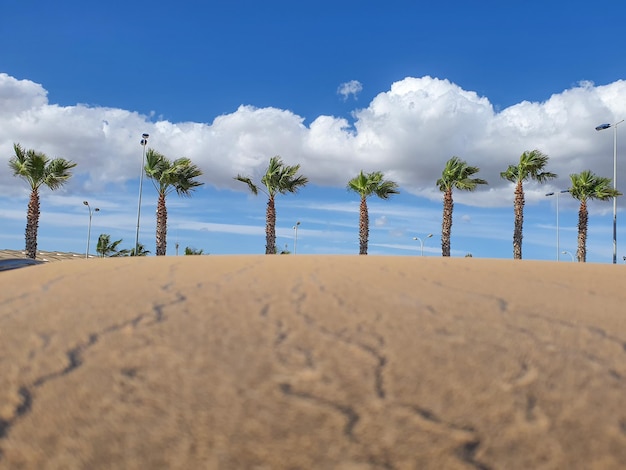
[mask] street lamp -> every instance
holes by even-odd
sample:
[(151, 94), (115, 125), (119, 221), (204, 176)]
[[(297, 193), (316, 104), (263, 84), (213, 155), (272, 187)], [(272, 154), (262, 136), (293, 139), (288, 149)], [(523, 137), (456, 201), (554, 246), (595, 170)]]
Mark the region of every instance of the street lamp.
[[(614, 134), (613, 177), (613, 188), (616, 189), (616, 181), (617, 173), (616, 169), (617, 155), (617, 126), (621, 123), (625, 121), (623, 120), (620, 121), (613, 124), (604, 123), (594, 128), (598, 131), (604, 130), (612, 127), (614, 130)], [(613, 200), (613, 264), (616, 264), (617, 242), (617, 232), (616, 217), (617, 213), (616, 209), (617, 197), (614, 195)]]
[(559, 194), (569, 192), (569, 190), (562, 190), (555, 193), (556, 192), (550, 192), (544, 195), (547, 196), (552, 196), (556, 194), (557, 198), (555, 199), (557, 200), (556, 207), (556, 227), (557, 243), (556, 248), (557, 246), (557, 262), (560, 261), (559, 238)]
[(294, 248), (294, 255), (296, 254), (297, 244), (298, 228), (302, 222), (298, 221), (297, 222), (293, 227), (294, 231), (295, 231)]
[(568, 251), (563, 251), (560, 253), (565, 254), (566, 254), (570, 256), (571, 257), (571, 261), (574, 262), (575, 260), (575, 259), (572, 253)]
[[(423, 256), (423, 252), (424, 244), (421, 238), (419, 237), (413, 237), (413, 240), (417, 240), (420, 242), (420, 246), (421, 256)], [(429, 234), (424, 238), (429, 238), (433, 237), (433, 236), (432, 232), (431, 234)]]
[(139, 251), (139, 237), (140, 217), (142, 194), (142, 188), (144, 171), (144, 166), (146, 150), (147, 140), (150, 134), (144, 133), (140, 142), (143, 148), (142, 157), (141, 169), (140, 176), (140, 183), (139, 190), (138, 205), (137, 224), (136, 229), (135, 252), (136, 256)]
[[(90, 236), (92, 217), (92, 209), (88, 202), (89, 201), (83, 201), (83, 204), (88, 207), (89, 213), (88, 234), (87, 240), (87, 244), (85, 258), (88, 258), (89, 251), (90, 245)], [(94, 207), (93, 212), (98, 212), (100, 208), (95, 208)]]

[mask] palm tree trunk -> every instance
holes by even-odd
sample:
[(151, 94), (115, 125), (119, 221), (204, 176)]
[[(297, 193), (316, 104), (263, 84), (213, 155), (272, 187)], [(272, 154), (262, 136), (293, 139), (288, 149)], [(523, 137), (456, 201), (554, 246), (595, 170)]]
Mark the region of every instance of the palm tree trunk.
[[(166, 255), (166, 246), (167, 224), (167, 211), (165, 194), (159, 194), (157, 209), (156, 234), (156, 256), (162, 256)], [(135, 257), (140, 254), (135, 253)]]
[(523, 212), (525, 201), (522, 181), (518, 181), (515, 189), (514, 208), (514, 224), (513, 247), (513, 251), (514, 259), (522, 259), (522, 249), (523, 227)]
[(38, 224), (40, 212), (40, 203), (37, 189), (32, 189), (28, 206), (26, 230), (25, 231), (26, 247), (27, 256), (30, 258), (35, 259), (37, 250), (37, 240)]
[(452, 225), (453, 203), (452, 192), (452, 188), (450, 188), (445, 191), (444, 196), (443, 206), (442, 229), (441, 244), (442, 242), (442, 256), (446, 257), (450, 257), (451, 229)]
[(588, 212), (587, 208), (586, 201), (581, 201), (579, 209), (578, 233), (578, 237), (577, 258), (578, 262), (586, 262), (586, 244), (588, 225)]
[(268, 200), (266, 211), (266, 254), (276, 254), (276, 236), (275, 232), (276, 216), (274, 196), (270, 196)]
[(365, 197), (361, 197), (360, 210), (359, 235), (360, 248), (359, 253), (361, 255), (367, 255), (368, 248), (369, 226), (369, 222), (367, 202)]

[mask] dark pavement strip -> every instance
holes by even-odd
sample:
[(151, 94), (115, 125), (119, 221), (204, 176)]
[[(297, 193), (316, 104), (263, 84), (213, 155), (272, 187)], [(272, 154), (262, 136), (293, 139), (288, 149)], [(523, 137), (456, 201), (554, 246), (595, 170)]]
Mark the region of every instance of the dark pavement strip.
[(22, 259), (16, 258), (18, 259), (8, 259), (0, 260), (0, 271), (3, 271), (15, 269), (27, 266), (42, 264), (45, 262), (31, 259)]

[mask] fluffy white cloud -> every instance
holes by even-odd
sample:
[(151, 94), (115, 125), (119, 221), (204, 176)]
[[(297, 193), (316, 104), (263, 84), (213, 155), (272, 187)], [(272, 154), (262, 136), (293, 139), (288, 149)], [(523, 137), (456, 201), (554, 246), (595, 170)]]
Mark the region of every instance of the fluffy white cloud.
[(40, 85), (0, 73), (0, 168), (0, 189), (6, 196), (24, 190), (6, 170), (13, 143), (77, 161), (76, 176), (67, 188), (68, 192), (114, 185), (122, 186), (139, 175), (142, 148), (139, 142), (142, 132), (150, 133), (149, 145), (171, 157), (188, 156), (203, 169), (205, 183), (220, 188), (246, 188), (232, 179), (238, 172), (258, 177), (272, 155), (281, 155), (288, 164), (300, 163), (304, 174), (315, 184), (341, 187), (360, 170), (380, 170), (400, 184), (403, 190), (435, 200), (442, 198), (435, 184), (446, 161), (454, 154), (481, 168), (479, 175), (491, 184), (476, 192), (455, 195), (455, 200), (469, 205), (490, 206), (510, 205), (514, 194), (511, 185), (499, 177), (499, 173), (516, 160), (523, 151), (538, 148), (550, 156), (549, 170), (561, 176), (549, 187), (527, 186), (528, 199), (537, 200), (552, 188), (568, 187), (570, 173), (588, 169), (605, 176), (612, 176), (613, 139), (610, 131), (596, 132), (594, 127), (601, 122), (615, 122), (626, 115), (626, 80), (599, 87), (586, 82), (557, 94), (542, 103), (522, 102), (496, 113), (488, 99), (448, 81), (430, 77), (408, 78), (392, 84), (390, 89), (377, 95), (365, 108), (353, 111), (354, 122), (331, 116), (318, 116), (306, 127), (303, 117), (283, 109), (242, 106), (234, 112), (217, 117), (211, 124), (188, 122), (150, 121), (149, 117), (128, 110), (80, 105), (62, 107), (48, 102), (46, 90)]
[(355, 99), (357, 99), (358, 94), (362, 91), (363, 87), (359, 81), (355, 80), (351, 80), (351, 81), (343, 83), (338, 87), (337, 93), (342, 96), (345, 102), (351, 95)]

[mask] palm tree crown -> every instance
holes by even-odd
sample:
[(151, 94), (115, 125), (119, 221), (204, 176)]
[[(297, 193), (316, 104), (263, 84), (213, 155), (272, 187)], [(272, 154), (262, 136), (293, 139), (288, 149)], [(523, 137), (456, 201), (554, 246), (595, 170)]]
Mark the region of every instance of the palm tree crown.
[(297, 193), (300, 187), (304, 186), (308, 183), (308, 179), (304, 176), (297, 174), (300, 168), (300, 164), (291, 166), (284, 164), (280, 156), (275, 156), (270, 159), (268, 167), (261, 180), (262, 185), (267, 189), (264, 190), (254, 183), (250, 177), (238, 175), (233, 179), (247, 184), (249, 189), (254, 195), (258, 194), (259, 190), (268, 196), (266, 212), (266, 254), (276, 254), (276, 243), (275, 226), (276, 222), (275, 199), (276, 194)]
[(558, 176), (554, 173), (543, 171), (548, 162), (549, 158), (547, 155), (538, 150), (526, 151), (520, 156), (518, 165), (509, 165), (506, 171), (501, 172), (501, 177), (511, 182), (517, 183), (527, 181), (528, 179), (543, 183)]
[(17, 143), (13, 145), (15, 154), (9, 161), (9, 166), (14, 171), (14, 176), (18, 176), (27, 182), (32, 190), (38, 190), (42, 185), (46, 186), (52, 190), (55, 190), (63, 186), (72, 175), (70, 171), (77, 164), (62, 158), (57, 158), (51, 159), (44, 154), (31, 149), (25, 150)]
[(369, 222), (368, 210), (366, 201), (369, 196), (373, 194), (382, 199), (388, 199), (391, 195), (399, 193), (397, 184), (393, 181), (384, 179), (384, 174), (379, 171), (369, 173), (365, 173), (361, 170), (359, 174), (348, 182), (347, 189), (355, 192), (359, 194), (361, 199), (360, 207), (359, 228), (359, 254), (366, 255), (368, 250)]
[(171, 161), (163, 155), (152, 149), (147, 149), (145, 170), (147, 177), (151, 179), (158, 194), (156, 234), (156, 256), (166, 255), (167, 217), (166, 196), (174, 190), (179, 196), (190, 197), (192, 192), (204, 183), (197, 181), (196, 178), (202, 175), (202, 171), (187, 158), (181, 158)]
[(191, 193), (198, 187), (205, 184), (194, 179), (204, 174), (203, 172), (187, 158), (184, 157), (171, 161), (166, 157), (153, 149), (148, 149), (146, 156), (146, 174), (152, 181), (156, 189), (160, 195), (166, 196), (173, 191), (176, 191), (179, 196), (187, 197), (191, 197)]
[(570, 174), (571, 186), (569, 190), (572, 197), (580, 201), (578, 228), (578, 235), (577, 258), (579, 262), (586, 262), (586, 244), (588, 228), (588, 216), (587, 201), (594, 199), (604, 201), (622, 194), (611, 186), (611, 178), (597, 176), (588, 169), (578, 174)]
[(525, 151), (521, 156), (517, 165), (509, 165), (506, 171), (500, 173), (501, 177), (511, 182), (515, 183), (514, 218), (513, 251), (514, 259), (522, 259), (523, 220), (523, 209), (525, 202), (523, 186), (523, 181), (532, 180), (542, 183), (557, 177), (557, 175), (543, 170), (547, 164), (549, 157), (538, 150), (531, 151)]
[(478, 185), (488, 184), (487, 181), (479, 178), (472, 178), (472, 176), (478, 172), (480, 168), (469, 165), (458, 157), (454, 156), (447, 161), (442, 173), (442, 177), (435, 182), (444, 194), (442, 225), (442, 256), (450, 256), (450, 244), (452, 221), (453, 207), (454, 205), (452, 195), (453, 189), (468, 191), (474, 191)]
[(25, 233), (26, 251), (28, 257), (35, 259), (37, 248), (37, 234), (40, 211), (39, 192), (40, 186), (46, 186), (52, 190), (62, 187), (72, 175), (70, 170), (76, 166), (74, 162), (61, 158), (50, 159), (43, 153), (32, 150), (24, 150), (17, 142), (14, 146), (14, 156), (9, 159), (9, 166), (13, 172), (14, 176), (18, 176), (27, 182), (31, 190), (30, 200), (28, 205), (27, 222)]

